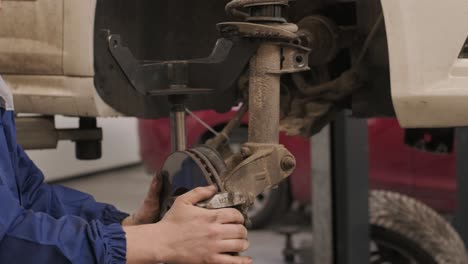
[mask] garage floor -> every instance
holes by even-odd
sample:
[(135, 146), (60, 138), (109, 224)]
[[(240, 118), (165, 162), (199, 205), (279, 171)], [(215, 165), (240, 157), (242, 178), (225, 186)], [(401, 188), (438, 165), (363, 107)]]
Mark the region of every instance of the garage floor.
[[(91, 175), (84, 177), (66, 181), (59, 183), (72, 188), (78, 189), (91, 194), (99, 201), (113, 204), (121, 210), (128, 212), (132, 212), (143, 198), (147, 190), (147, 187), (151, 179), (141, 166), (135, 166)], [(250, 232), (249, 239), (252, 245), (247, 255), (252, 256), (255, 264), (278, 264), (283, 263), (282, 252), (285, 242), (283, 237), (271, 231), (266, 230), (264, 231), (256, 231)], [(307, 235), (301, 235), (295, 238), (295, 242), (299, 242)]]

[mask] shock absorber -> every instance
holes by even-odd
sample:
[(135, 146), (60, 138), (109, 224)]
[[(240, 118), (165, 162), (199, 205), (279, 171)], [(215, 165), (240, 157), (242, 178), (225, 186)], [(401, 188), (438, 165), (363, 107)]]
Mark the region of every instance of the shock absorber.
[(173, 95), (169, 97), (169, 101), (171, 106), (170, 115), (171, 137), (171, 144), (172, 152), (179, 151), (183, 151), (187, 148), (186, 143), (186, 129), (185, 116), (186, 118), (185, 110), (185, 106), (184, 102), (186, 98), (184, 95)]
[(298, 72), (308, 70), (308, 58), (309, 50), (297, 44), (298, 38), (296, 33), (298, 29), (296, 25), (287, 22), (288, 0), (233, 0), (226, 5), (226, 10), (230, 15), (243, 19), (243, 22), (234, 22), (222, 23), (218, 25), (221, 33), (225, 32), (260, 43), (257, 51), (250, 61), (249, 74), (249, 122), (248, 143), (244, 144), (242, 151), (243, 161), (227, 173), (223, 178), (224, 187), (228, 192), (245, 194), (250, 202), (259, 194), (269, 188), (273, 188), (292, 173), (295, 167), (295, 157), (283, 146), (279, 144), (280, 98), (280, 79), (282, 74)]
[[(297, 44), (298, 37), (296, 25), (288, 23), (285, 17), (288, 4), (287, 0), (235, 0), (226, 5), (227, 12), (234, 16), (242, 18), (243, 22), (228, 22), (218, 24), (218, 28), (224, 38), (230, 39), (243, 45), (254, 43), (257, 50), (250, 55), (249, 80), (249, 135), (248, 142), (243, 145), (241, 152), (234, 156), (232, 162), (228, 162), (210, 147), (202, 146), (184, 151), (179, 151), (169, 157), (162, 169), (168, 175), (165, 179), (170, 179), (172, 192), (168, 196), (188, 190), (193, 187), (214, 184), (218, 187), (219, 193), (212, 198), (197, 205), (211, 209), (232, 207), (240, 209), (247, 216), (247, 209), (254, 201), (257, 196), (267, 190), (276, 186), (293, 172), (295, 168), (295, 158), (285, 147), (279, 144), (280, 98), (280, 79), (282, 74), (299, 72), (308, 70), (309, 50)], [(171, 199), (165, 199), (162, 209), (167, 208), (166, 204), (171, 204)], [(179, 129), (180, 133), (173, 133), (181, 136), (174, 139), (183, 138), (183, 129)], [(174, 125), (179, 123), (174, 117)], [(183, 148), (183, 144), (179, 144), (179, 150)]]
[[(272, 144), (279, 144), (280, 90), (280, 78), (282, 67), (282, 46), (277, 43), (280, 41), (289, 41), (286, 33), (284, 37), (279, 34), (264, 34), (262, 38), (262, 42), (255, 56), (251, 59), (250, 66), (249, 91), (249, 103), (250, 107), (249, 116), (249, 143)], [(294, 34), (298, 27), (292, 24), (288, 24), (285, 17), (288, 5), (288, 0), (234, 0), (226, 5), (226, 10), (230, 15), (244, 19), (247, 22), (264, 26), (257, 28), (251, 24), (252, 35), (260, 33), (259, 28), (263, 28), (266, 33), (275, 31), (275, 29), (280, 29)], [(240, 11), (240, 9), (247, 10), (247, 12)]]

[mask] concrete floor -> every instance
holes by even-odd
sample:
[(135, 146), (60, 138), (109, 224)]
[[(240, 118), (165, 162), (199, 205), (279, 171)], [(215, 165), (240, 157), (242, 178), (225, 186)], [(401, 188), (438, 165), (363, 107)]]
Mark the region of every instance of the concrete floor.
[[(60, 183), (69, 187), (81, 190), (91, 194), (99, 201), (113, 204), (121, 210), (127, 212), (132, 212), (138, 205), (146, 193), (151, 177), (144, 170), (142, 166), (137, 166), (95, 174), (80, 178), (65, 181)], [(248, 238), (251, 242), (251, 249), (245, 254), (253, 257), (256, 264), (278, 264), (283, 263), (282, 252), (285, 242), (284, 237), (277, 234), (271, 231), (266, 230), (262, 231), (251, 231)], [(302, 240), (307, 235), (301, 235), (296, 238), (295, 242)]]

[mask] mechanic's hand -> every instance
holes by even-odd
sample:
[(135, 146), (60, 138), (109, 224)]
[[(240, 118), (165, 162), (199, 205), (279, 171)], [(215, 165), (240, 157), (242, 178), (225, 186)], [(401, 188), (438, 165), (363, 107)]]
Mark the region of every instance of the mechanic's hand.
[(144, 200), (137, 210), (131, 215), (126, 218), (122, 221), (122, 226), (130, 226), (148, 224), (155, 223), (159, 217), (160, 209), (160, 195), (163, 183), (162, 177), (159, 172), (153, 179), (147, 194)]
[[(179, 197), (162, 220), (156, 224), (125, 228), (127, 240), (127, 263), (152, 263), (191, 264), (252, 264), (252, 258), (240, 256), (232, 256), (224, 253), (239, 253), (245, 251), (249, 246), (247, 239), (247, 229), (243, 226), (244, 218), (240, 212), (234, 209), (209, 210), (193, 206), (197, 203), (212, 197), (216, 191), (215, 187), (198, 188)], [(147, 256), (152, 256), (148, 260)]]

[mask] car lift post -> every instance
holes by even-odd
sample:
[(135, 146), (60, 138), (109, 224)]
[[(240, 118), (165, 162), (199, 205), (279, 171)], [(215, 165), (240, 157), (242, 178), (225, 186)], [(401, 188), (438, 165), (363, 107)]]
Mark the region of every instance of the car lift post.
[(313, 138), (312, 158), (313, 176), (313, 201), (314, 255), (314, 263), (327, 263), (342, 264), (369, 263), (369, 246), (370, 242), (369, 228), (368, 195), (369, 188), (368, 177), (368, 133), (367, 120), (350, 118), (347, 112), (338, 115), (330, 129), (326, 129)]
[[(313, 136), (311, 142), (311, 156), (312, 194), (312, 208), (313, 216), (312, 220), (313, 234), (313, 248), (309, 249), (313, 253), (305, 252), (303, 258), (313, 257), (313, 261), (304, 261), (307, 263), (333, 263), (333, 222), (332, 195), (331, 150), (331, 143), (330, 126), (326, 126), (321, 132)], [(313, 201), (320, 201), (315, 203)]]
[(455, 216), (454, 221), (454, 225), (465, 244), (468, 245), (468, 177), (468, 126), (463, 128), (457, 128), (456, 131), (455, 143), (456, 159), (457, 197), (457, 207)]

